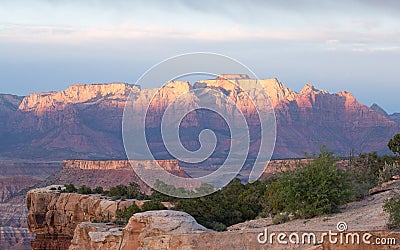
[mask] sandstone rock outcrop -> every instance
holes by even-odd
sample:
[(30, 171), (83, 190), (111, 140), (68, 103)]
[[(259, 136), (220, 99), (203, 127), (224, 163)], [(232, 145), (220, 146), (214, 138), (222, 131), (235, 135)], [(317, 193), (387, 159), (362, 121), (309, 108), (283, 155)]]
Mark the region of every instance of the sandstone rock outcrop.
[[(135, 200), (113, 201), (99, 195), (82, 195), (75, 193), (62, 193), (57, 190), (51, 190), (51, 187), (58, 188), (58, 185), (35, 189), (29, 191), (26, 196), (26, 205), (29, 211), (28, 216), (28, 227), (31, 232), (36, 234), (35, 240), (31, 242), (32, 249), (67, 249), (74, 234), (75, 229), (79, 223), (83, 222), (98, 221), (113, 221), (117, 219), (117, 209), (122, 210), (135, 202), (140, 208), (144, 202)], [(57, 241), (61, 244), (60, 248), (53, 248), (57, 245)]]
[[(148, 160), (89, 160), (63, 160), (63, 168), (70, 169), (74, 169), (76, 168), (84, 170), (108, 170), (125, 169), (129, 169), (133, 166), (137, 166), (139, 165), (150, 169), (154, 168), (154, 161)], [(157, 163), (164, 169), (170, 172), (177, 172), (182, 171), (179, 165), (177, 160), (158, 160)]]
[(146, 241), (152, 237), (171, 235), (198, 234), (211, 231), (198, 224), (193, 217), (183, 212), (175, 211), (166, 211), (150, 211), (133, 215), (126, 226), (123, 228), (108, 227), (103, 224), (95, 224), (83, 223), (79, 224), (75, 231), (74, 237), (71, 245), (69, 249), (83, 249), (87, 248), (96, 249), (169, 249), (169, 245), (168, 241), (162, 242)]
[(28, 218), (28, 224), (31, 231), (37, 234), (52, 234), (57, 235), (59, 234), (72, 236), (77, 224), (81, 222), (88, 221), (95, 219), (100, 221), (103, 220), (116, 220), (116, 212), (118, 208), (122, 208), (130, 205), (135, 202), (133, 200), (125, 201), (111, 201), (107, 199), (103, 199), (98, 195), (82, 195), (75, 193), (61, 193), (56, 190), (50, 190), (51, 186), (45, 188), (35, 189), (28, 192), (26, 197), (27, 207), (29, 211)]
[[(126, 226), (121, 226), (103, 223), (94, 223), (87, 220), (93, 218), (102, 219), (105, 212), (114, 215), (115, 207), (124, 206), (121, 202), (104, 201), (95, 196), (72, 194), (61, 194), (48, 188), (32, 190), (28, 193), (27, 201), (29, 209), (29, 226), (32, 231), (37, 233), (36, 238), (32, 243), (33, 249), (179, 249), (263, 249), (267, 248), (280, 249), (399, 249), (400, 235), (399, 231), (387, 231), (385, 224), (385, 217), (382, 210), (382, 205), (385, 199), (398, 192), (398, 179), (395, 184), (387, 184), (394, 189), (378, 193), (364, 200), (348, 204), (341, 213), (307, 220), (294, 220), (284, 224), (272, 225), (270, 219), (255, 220), (230, 227), (232, 231), (220, 232), (209, 230), (200, 225), (188, 214), (181, 212), (168, 210), (164, 211), (150, 211), (133, 215)], [(348, 234), (357, 234), (362, 235), (366, 233), (373, 235), (369, 240), (373, 242), (377, 237), (395, 239), (397, 244), (379, 246), (362, 242), (358, 244), (354, 243), (347, 244), (331, 243), (325, 239), (323, 243), (315, 244), (311, 242), (300, 243), (278, 244), (276, 236), (271, 242), (262, 243), (258, 242), (258, 238), (268, 228), (270, 234), (275, 233), (284, 233), (288, 235), (296, 231), (299, 235), (313, 233), (318, 237), (330, 230), (337, 234), (336, 224), (340, 221), (348, 222), (349, 230), (344, 232), (344, 237)], [(102, 201), (108, 204), (101, 206)]]

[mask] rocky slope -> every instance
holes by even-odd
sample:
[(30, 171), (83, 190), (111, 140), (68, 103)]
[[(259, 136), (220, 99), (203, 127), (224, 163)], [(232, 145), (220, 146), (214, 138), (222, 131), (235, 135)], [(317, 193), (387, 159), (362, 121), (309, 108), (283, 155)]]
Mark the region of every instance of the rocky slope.
[[(0, 148), (8, 143), (8, 141), (3, 140), (7, 138), (6, 134), (9, 130), (8, 125), (9, 127), (8, 121), (10, 117), (11, 116), (17, 112), (19, 104), (20, 104), (23, 99), (23, 97), (12, 95), (4, 94), (0, 94), (0, 133), (1, 143)], [(1, 160), (1, 155), (0, 158)]]
[[(29, 211), (27, 218), (30, 231), (36, 235), (35, 240), (31, 242), (32, 249), (68, 249), (75, 230), (78, 224), (82, 222), (99, 221), (112, 221), (117, 220), (117, 209), (122, 210), (135, 202), (140, 208), (144, 201), (131, 200), (119, 201), (112, 201), (107, 198), (100, 195), (82, 195), (75, 193), (62, 193), (56, 190), (51, 190), (52, 187), (58, 188), (60, 186), (54, 185), (44, 188), (34, 189), (29, 191), (26, 196), (26, 205)], [(171, 205), (166, 203), (164, 205), (169, 206)]]
[[(264, 249), (270, 247), (274, 249), (399, 249), (400, 235), (399, 231), (388, 231), (385, 226), (386, 216), (382, 210), (382, 205), (385, 199), (400, 191), (400, 180), (386, 183), (374, 190), (368, 198), (362, 201), (351, 203), (344, 208), (342, 213), (305, 220), (294, 220), (284, 224), (272, 225), (270, 219), (261, 219), (232, 226), (228, 232), (215, 232), (207, 229), (200, 225), (188, 214), (176, 211), (150, 211), (133, 215), (126, 226), (89, 222), (94, 219), (98, 220), (115, 218), (115, 212), (117, 208), (125, 206), (136, 201), (109, 201), (97, 195), (90, 195), (68, 194), (50, 190), (50, 187), (32, 190), (27, 194), (27, 205), (29, 209), (28, 221), (30, 230), (36, 233), (36, 238), (31, 244), (34, 249), (223, 249)], [(267, 242), (261, 245), (257, 240), (261, 233), (261, 240), (267, 227), (269, 235), (283, 233), (287, 235), (296, 232), (300, 235), (313, 233), (318, 237), (330, 230), (334, 233), (339, 233), (336, 227), (338, 222), (346, 222), (348, 227), (343, 233), (344, 239), (348, 233), (361, 235), (369, 233), (373, 236), (369, 239), (372, 243), (378, 237), (392, 238), (396, 239), (396, 245), (378, 245), (361, 242), (360, 244), (347, 244), (331, 243), (325, 239), (324, 243), (310, 244), (278, 244), (276, 237), (272, 243)]]
[(381, 107), (377, 104), (373, 104), (370, 108), (376, 112), (394, 121), (398, 123), (398, 124), (400, 128), (400, 113), (397, 113), (389, 114)]
[(394, 120), (395, 121), (399, 124), (399, 128), (400, 126), (400, 113), (395, 113), (390, 115), (389, 114), (390, 119)]
[(3, 128), (5, 128), (6, 122), (10, 115), (16, 112), (17, 111), (19, 106), (23, 99), (23, 97), (12, 95), (4, 94), (0, 94), (0, 134), (1, 133), (5, 132), (1, 130)]
[(21, 194), (21, 191), (28, 189), (39, 183), (52, 174), (56, 172), (61, 168), (61, 164), (57, 162), (44, 162), (14, 161), (8, 161), (0, 161), (0, 204), (5, 204), (12, 198)]
[[(73, 85), (64, 91), (32, 94), (24, 98), (16, 110), (16, 104), (21, 100), (13, 96), (11, 109), (0, 108), (0, 116), (7, 116), (0, 128), (0, 151), (3, 157), (15, 157), (18, 153), (21, 157), (65, 159), (71, 158), (92, 159), (100, 158), (105, 159), (126, 158), (121, 137), (121, 123), (123, 111), (128, 95), (132, 92), (134, 106), (136, 110), (144, 110), (143, 103), (153, 97), (148, 118), (150, 132), (149, 139), (151, 149), (161, 160), (170, 157), (163, 146), (158, 132), (160, 118), (166, 107), (180, 95), (190, 90), (206, 87), (208, 88), (201, 93), (187, 95), (173, 110), (181, 106), (196, 107), (199, 95), (216, 88), (227, 94), (244, 112), (250, 120), (250, 127), (258, 125), (251, 120), (253, 107), (246, 98), (243, 91), (226, 79), (220, 78), (214, 80), (199, 81), (193, 85), (187, 82), (174, 81), (168, 84), (162, 89), (142, 89), (138, 86), (123, 83), (101, 84), (85, 84)], [(298, 93), (288, 88), (276, 79), (260, 80), (270, 98), (276, 114), (278, 130), (276, 148), (274, 154), (274, 158), (300, 157), (303, 151), (313, 152), (318, 150), (321, 145), (327, 144), (329, 149), (333, 149), (338, 153), (345, 155), (352, 149), (356, 152), (368, 152), (372, 151), (387, 152), (386, 145), (387, 140), (399, 131), (399, 125), (390, 116), (386, 116), (377, 110), (360, 104), (350, 93), (342, 92), (333, 94), (320, 90), (308, 84)], [(228, 148), (226, 137), (227, 127), (218, 120), (198, 112), (193, 112), (182, 123), (183, 144), (193, 149), (199, 146), (197, 136), (200, 128), (211, 127), (218, 130), (217, 137), (222, 140), (217, 147), (218, 154), (223, 156)], [(243, 89), (251, 90), (251, 96), (262, 98), (257, 90), (252, 89), (256, 81), (243, 76), (234, 76), (235, 80)], [(3, 100), (0, 107), (8, 107)], [(217, 106), (222, 104), (216, 96)]]

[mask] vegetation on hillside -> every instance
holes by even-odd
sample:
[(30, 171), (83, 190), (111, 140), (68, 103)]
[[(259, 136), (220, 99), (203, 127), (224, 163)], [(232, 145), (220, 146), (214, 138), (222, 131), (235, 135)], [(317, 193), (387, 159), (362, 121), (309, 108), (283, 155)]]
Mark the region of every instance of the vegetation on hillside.
[(83, 185), (77, 188), (72, 184), (68, 184), (64, 185), (65, 189), (61, 192), (71, 193), (75, 192), (81, 194), (101, 194), (109, 197), (113, 200), (123, 199), (132, 199), (145, 200), (151, 198), (142, 192), (139, 185), (135, 183), (131, 182), (128, 186), (122, 185), (115, 186), (110, 188), (109, 190), (105, 190), (101, 187), (97, 187), (92, 190), (89, 186)]
[(141, 208), (140, 208), (134, 203), (131, 205), (123, 209), (123, 210), (119, 209), (116, 211), (117, 217), (117, 221), (115, 221), (119, 224), (124, 224), (128, 222), (130, 217), (131, 217), (136, 213), (154, 210), (164, 210), (168, 209), (159, 201), (155, 200), (151, 200), (144, 202)]
[(219, 231), (225, 230), (228, 226), (256, 218), (263, 210), (265, 206), (264, 196), (265, 188), (265, 182), (261, 182), (257, 181), (251, 184), (243, 185), (239, 179), (235, 179), (221, 190), (207, 196), (191, 199), (177, 199), (174, 203), (174, 207), (173, 209), (186, 212), (193, 216), (198, 222), (206, 227)]
[[(193, 216), (199, 223), (207, 227), (221, 232), (231, 225), (261, 217), (272, 216), (275, 223), (281, 223), (293, 218), (311, 218), (316, 216), (338, 212), (341, 206), (347, 202), (362, 199), (367, 195), (369, 189), (389, 180), (395, 175), (400, 175), (399, 165), (395, 156), (380, 156), (376, 153), (362, 154), (354, 158), (342, 165), (338, 164), (338, 160), (333, 153), (322, 147), (320, 153), (312, 155), (312, 159), (305, 163), (300, 161), (293, 167), (286, 166), (285, 169), (266, 180), (244, 184), (238, 179), (234, 179), (225, 187), (209, 195), (197, 198), (187, 199), (174, 198), (155, 191), (150, 195), (145, 195), (137, 184), (131, 183), (127, 186), (121, 185), (105, 190), (100, 186), (92, 190), (84, 185), (78, 188), (71, 184), (65, 185), (63, 192), (77, 192), (81, 194), (89, 194), (96, 193), (108, 196), (112, 199), (130, 199), (147, 200), (141, 208), (134, 204), (122, 210), (117, 210), (118, 223), (126, 223), (133, 214), (145, 211), (167, 209), (161, 202), (169, 201), (173, 204), (173, 209), (186, 212)], [(391, 228), (400, 228), (400, 197), (394, 197), (385, 203), (384, 210), (390, 214), (389, 224)], [(187, 194), (188, 191), (158, 182), (158, 188), (165, 189), (177, 194)], [(209, 192), (211, 187), (204, 185), (197, 190), (197, 192)]]
[(173, 195), (176, 197), (185, 197), (189, 198), (190, 197), (201, 196), (209, 194), (213, 192), (215, 188), (211, 185), (206, 183), (202, 183), (200, 187), (199, 187), (194, 190), (189, 190), (182, 187), (178, 188), (172, 185), (169, 185), (157, 179), (154, 185), (155, 189), (158, 190), (163, 191), (163, 192), (168, 194)]
[(383, 207), (384, 211), (389, 214), (389, 217), (387, 225), (390, 229), (400, 229), (400, 195), (397, 195), (393, 197), (386, 200)]
[(299, 162), (296, 166), (291, 168), (287, 165), (286, 170), (267, 180), (244, 185), (236, 179), (222, 189), (210, 195), (194, 199), (178, 199), (173, 201), (174, 209), (184, 211), (190, 214), (201, 224), (209, 228), (220, 231), (231, 225), (264, 216), (273, 216), (274, 223), (281, 223), (291, 218), (309, 218), (320, 215), (338, 212), (341, 206), (347, 202), (362, 199), (367, 195), (370, 188), (388, 180), (399, 171), (393, 156), (380, 156), (376, 153), (362, 154), (352, 159), (347, 166), (341, 168), (337, 166), (338, 159), (329, 151), (322, 147), (319, 155), (312, 155), (313, 159), (306, 163)]
[(396, 134), (388, 143), (388, 146), (389, 148), (395, 155), (400, 156), (400, 134)]
[(352, 200), (359, 200), (363, 199), (368, 195), (368, 191), (372, 188), (380, 184), (389, 180), (392, 176), (400, 173), (399, 169), (395, 169), (396, 161), (395, 163), (396, 157), (386, 155), (380, 156), (375, 152), (365, 154), (361, 154), (357, 157), (351, 159), (347, 168), (347, 172), (352, 182), (351, 186), (352, 192)]
[[(400, 194), (397, 194), (392, 197), (386, 200), (383, 206), (384, 211), (389, 215), (387, 224), (388, 228), (393, 229), (400, 229)], [(387, 179), (395, 175), (400, 175), (400, 170), (398, 162), (393, 162), (393, 163), (385, 165), (384, 171), (380, 175), (383, 179)], [(389, 149), (398, 157), (400, 158), (400, 134), (397, 134), (389, 141), (388, 145)]]
[(349, 201), (351, 197), (351, 183), (349, 177), (344, 170), (340, 170), (336, 166), (337, 159), (333, 156), (333, 152), (326, 151), (323, 147), (318, 157), (314, 155), (313, 159), (305, 164), (299, 164), (295, 167), (283, 172), (278, 179), (267, 186), (265, 194), (266, 203), (268, 211), (273, 216), (285, 214), (300, 218), (310, 218), (318, 215), (338, 212), (341, 205)]

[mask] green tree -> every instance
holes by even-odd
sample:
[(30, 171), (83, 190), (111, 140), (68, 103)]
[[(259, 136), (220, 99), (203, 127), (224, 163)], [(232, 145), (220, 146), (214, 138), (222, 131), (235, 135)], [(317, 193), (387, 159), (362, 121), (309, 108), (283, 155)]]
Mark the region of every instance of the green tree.
[(131, 182), (128, 186), (122, 185), (115, 186), (110, 188), (108, 192), (103, 192), (103, 194), (107, 195), (113, 199), (115, 200), (118, 199), (140, 199), (138, 200), (148, 199), (148, 196), (141, 192), (140, 186), (138, 184)]
[(388, 146), (391, 151), (396, 155), (400, 156), (400, 134), (396, 134), (388, 143)]
[(82, 186), (78, 188), (77, 192), (80, 194), (91, 194), (92, 192), (92, 190), (90, 189), (91, 188), (85, 185), (82, 185)]
[(77, 191), (76, 187), (72, 184), (66, 184), (64, 185), (65, 189), (65, 192), (70, 193), (76, 192)]
[(142, 192), (141, 193), (141, 189), (139, 185), (139, 184), (132, 182), (127, 186), (126, 191), (126, 198), (131, 199), (137, 199), (141, 200), (149, 198)]
[(96, 194), (103, 194), (104, 190), (103, 187), (99, 186), (95, 188), (95, 190), (94, 188), (92, 192)]
[(186, 212), (193, 216), (197, 222), (208, 228), (218, 231), (226, 230), (227, 227), (244, 221), (254, 219), (262, 212), (265, 207), (265, 203), (263, 197), (265, 190), (265, 182), (261, 182), (257, 181), (253, 183), (244, 185), (239, 179), (234, 179), (225, 187), (209, 195), (197, 198), (189, 199), (178, 199), (172, 203), (174, 203), (173, 209)]
[(273, 215), (280, 213), (285, 213), (292, 214), (297, 217), (304, 218), (310, 218), (318, 215), (333, 213), (339, 211), (339, 206), (349, 201), (351, 193), (350, 190), (350, 181), (348, 175), (343, 171), (338, 169), (335, 164), (338, 160), (333, 156), (333, 152), (327, 151), (322, 146), (319, 156), (313, 155), (314, 159), (305, 164), (300, 164), (296, 167), (283, 172), (277, 181), (267, 186), (265, 197), (269, 211)]
[(116, 214), (117, 220), (114, 222), (121, 225), (123, 224), (126, 224), (132, 216), (136, 213), (142, 212), (141, 211), (141, 210), (134, 202), (133, 204), (127, 207), (126, 207), (122, 210), (118, 208), (116, 211)]
[(214, 191), (214, 187), (212, 185), (205, 183), (201, 183), (201, 186), (195, 189), (196, 190), (186, 189), (182, 187), (175, 187), (174, 185), (170, 185), (163, 182), (158, 179), (157, 179), (154, 185), (155, 189), (160, 191), (161, 192), (169, 194), (178, 197), (189, 197), (205, 195), (212, 193)]
[(383, 206), (384, 211), (389, 214), (389, 219), (387, 224), (390, 229), (400, 229), (400, 195), (397, 195), (393, 197), (386, 200)]
[(123, 216), (126, 222), (128, 222), (130, 218), (131, 218), (133, 214), (141, 212), (141, 209), (134, 203), (128, 207), (124, 209)]
[(167, 208), (159, 201), (153, 200), (149, 200), (151, 201), (146, 201), (142, 206), (141, 210), (142, 212), (154, 210), (166, 210)]

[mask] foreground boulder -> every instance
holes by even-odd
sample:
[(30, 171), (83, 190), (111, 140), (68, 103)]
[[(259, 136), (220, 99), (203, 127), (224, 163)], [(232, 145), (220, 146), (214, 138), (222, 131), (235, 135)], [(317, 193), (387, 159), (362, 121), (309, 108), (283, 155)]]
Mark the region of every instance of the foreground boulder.
[(116, 228), (100, 223), (82, 223), (77, 226), (72, 243), (69, 249), (158, 249), (169, 249), (171, 242), (167, 240), (158, 240), (158, 236), (168, 238), (167, 235), (176, 235), (199, 234), (212, 231), (207, 229), (196, 222), (194, 218), (186, 213), (177, 211), (161, 210), (163, 211), (150, 211), (133, 215), (125, 228)]

